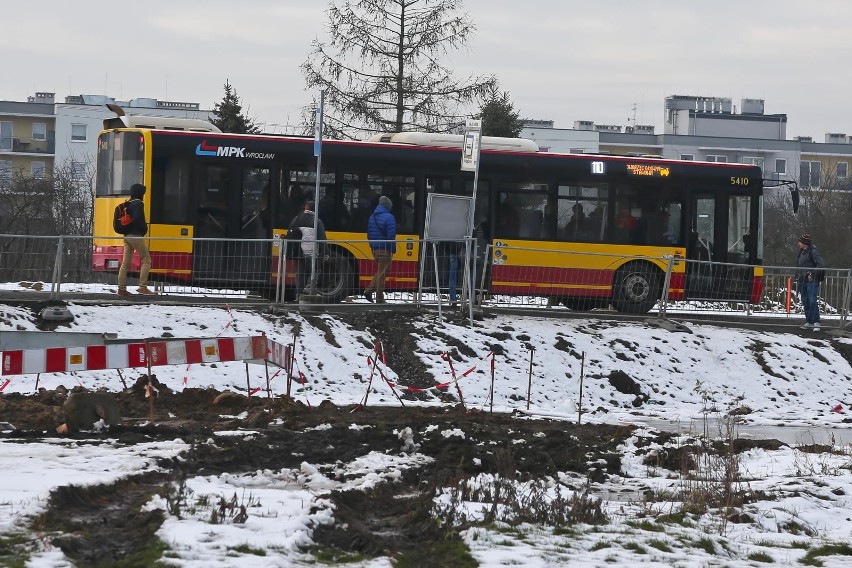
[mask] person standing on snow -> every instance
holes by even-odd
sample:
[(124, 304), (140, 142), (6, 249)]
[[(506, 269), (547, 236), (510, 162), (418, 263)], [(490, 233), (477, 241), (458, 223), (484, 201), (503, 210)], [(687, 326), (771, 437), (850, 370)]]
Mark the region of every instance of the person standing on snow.
[(325, 258), (326, 236), (325, 228), (321, 219), (316, 219), (316, 234), (314, 234), (314, 211), (315, 205), (313, 200), (307, 200), (304, 206), (304, 211), (298, 215), (292, 220), (288, 229), (288, 235), (299, 234), (300, 243), (297, 249), (297, 292), (306, 294), (313, 292), (310, 280), (312, 258), (316, 247), (317, 260), (315, 276), (318, 280), (321, 270), (321, 263)]
[(809, 234), (804, 234), (799, 237), (799, 251), (797, 257), (797, 288), (799, 292), (805, 313), (806, 323), (800, 327), (804, 329), (820, 330), (820, 318), (818, 302), (819, 290), (819, 285), (824, 277), (824, 269), (825, 265), (823, 259), (813, 244)]
[(368, 220), (367, 235), (374, 258), (377, 264), (377, 268), (372, 280), (365, 290), (364, 295), (368, 301), (373, 302), (373, 291), (376, 295), (376, 303), (385, 303), (384, 292), (385, 280), (390, 268), (393, 255), (396, 251), (396, 220), (391, 212), (392, 202), (390, 198), (382, 195), (373, 213)]
[(124, 246), (123, 259), (119, 270), (117, 296), (126, 297), (131, 294), (127, 289), (127, 276), (133, 257), (134, 250), (138, 254), (141, 262), (137, 293), (143, 295), (156, 295), (156, 293), (148, 288), (147, 284), (151, 263), (151, 258), (145, 236), (148, 231), (148, 227), (145, 216), (145, 209), (143, 198), (146, 192), (146, 187), (138, 182), (130, 186), (130, 199), (128, 203), (128, 212), (132, 219), (129, 232), (124, 235)]

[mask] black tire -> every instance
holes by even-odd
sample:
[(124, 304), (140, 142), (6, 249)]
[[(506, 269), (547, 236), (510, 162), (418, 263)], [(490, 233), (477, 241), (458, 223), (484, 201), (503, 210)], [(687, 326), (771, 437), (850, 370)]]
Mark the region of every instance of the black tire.
[(573, 311), (580, 311), (582, 312), (589, 311), (598, 306), (604, 301), (600, 299), (576, 297), (565, 297), (567, 298), (562, 298), (561, 303), (567, 308)]
[(353, 265), (348, 256), (339, 252), (331, 251), (327, 260), (323, 261), (317, 285), (317, 292), (326, 304), (338, 303), (351, 294), (353, 289), (354, 275)]
[(641, 314), (648, 313), (654, 306), (660, 298), (661, 290), (662, 274), (659, 269), (646, 262), (630, 262), (619, 269), (616, 273), (614, 281), (612, 301), (617, 310), (624, 313)]

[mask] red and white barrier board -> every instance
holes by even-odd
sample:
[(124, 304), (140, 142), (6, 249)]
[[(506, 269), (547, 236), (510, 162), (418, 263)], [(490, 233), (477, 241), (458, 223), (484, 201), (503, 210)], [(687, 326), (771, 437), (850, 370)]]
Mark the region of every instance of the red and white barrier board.
[(16, 375), (145, 367), (149, 365), (146, 351), (150, 350), (150, 366), (254, 360), (265, 360), (268, 353), (266, 336), (245, 337), (156, 341), (137, 343), (54, 348), (27, 350), (11, 350), (3, 352), (0, 367), (0, 375)]

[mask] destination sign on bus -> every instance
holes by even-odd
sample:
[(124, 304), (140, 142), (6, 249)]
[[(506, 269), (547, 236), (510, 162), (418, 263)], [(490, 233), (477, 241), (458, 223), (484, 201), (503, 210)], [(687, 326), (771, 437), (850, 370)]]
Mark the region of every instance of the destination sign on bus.
[(668, 177), (670, 174), (670, 167), (647, 164), (627, 164), (627, 169), (629, 173), (639, 176), (664, 177)]

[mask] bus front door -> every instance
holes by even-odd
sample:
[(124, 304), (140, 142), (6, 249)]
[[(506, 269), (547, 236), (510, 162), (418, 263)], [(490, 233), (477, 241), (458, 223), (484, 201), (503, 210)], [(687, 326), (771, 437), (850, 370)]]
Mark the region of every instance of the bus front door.
[(270, 170), (265, 168), (238, 168), (207, 165), (202, 165), (199, 177), (201, 181), (195, 225), (195, 235), (200, 239), (195, 242), (193, 254), (193, 281), (223, 284), (253, 286), (269, 284), (271, 276), (271, 232), (269, 204), (271, 181)]

